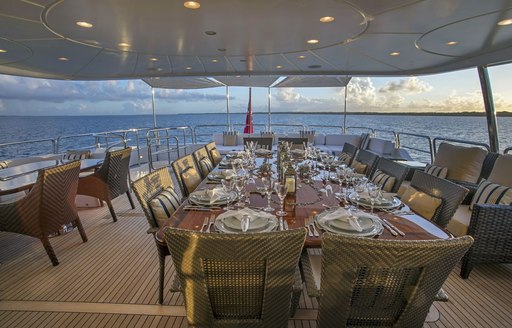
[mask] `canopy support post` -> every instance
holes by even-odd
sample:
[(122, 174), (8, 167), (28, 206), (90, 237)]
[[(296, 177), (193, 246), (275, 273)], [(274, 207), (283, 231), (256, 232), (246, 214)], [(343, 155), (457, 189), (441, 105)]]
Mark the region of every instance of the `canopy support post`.
[(491, 85), (488, 74), (487, 66), (478, 66), (477, 68), (480, 80), (480, 82), (484, 103), (487, 123), (489, 142), (490, 148), (492, 152), (499, 152), (499, 145), (498, 128), (496, 119), (496, 115), (492, 93)]
[(343, 127), (343, 134), (346, 134), (347, 130), (346, 128), (347, 112), (347, 86), (345, 86), (344, 89), (344, 110)]
[(227, 120), (227, 130), (230, 131), (231, 129), (230, 111), (229, 104), (229, 88), (226, 84), (226, 102)]
[(268, 88), (268, 124), (267, 122), (268, 127), (268, 131), (270, 132), (272, 131), (271, 122), (271, 90), (269, 86)]
[(155, 129), (157, 128), (156, 117), (155, 100), (155, 91), (153, 87), (151, 89), (152, 97), (152, 101), (153, 119), (153, 125)]

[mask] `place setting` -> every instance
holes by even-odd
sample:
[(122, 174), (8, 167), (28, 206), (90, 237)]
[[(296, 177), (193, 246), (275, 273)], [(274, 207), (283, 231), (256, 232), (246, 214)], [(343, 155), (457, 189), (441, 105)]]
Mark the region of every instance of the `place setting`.
[(223, 188), (214, 188), (212, 189), (206, 189), (198, 190), (192, 193), (188, 199), (191, 205), (187, 205), (183, 208), (186, 210), (203, 210), (207, 211), (212, 210), (221, 210), (225, 206), (230, 204), (235, 201), (238, 197), (236, 191), (232, 190), (227, 191)]
[(315, 218), (315, 224), (322, 230), (337, 234), (360, 237), (373, 237), (382, 234), (384, 228), (380, 218), (372, 214), (358, 210), (354, 207), (345, 208), (339, 207), (334, 209), (329, 209), (318, 214)]
[(219, 232), (228, 233), (256, 233), (273, 231), (278, 228), (279, 224), (278, 218), (274, 215), (268, 212), (254, 210), (245, 206), (244, 208), (233, 210), (229, 210), (217, 216), (214, 223), (215, 230)]

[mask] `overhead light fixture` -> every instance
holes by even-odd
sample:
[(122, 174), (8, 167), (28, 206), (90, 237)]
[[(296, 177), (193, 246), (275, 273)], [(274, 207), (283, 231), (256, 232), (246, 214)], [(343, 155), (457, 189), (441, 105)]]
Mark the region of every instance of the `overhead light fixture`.
[(319, 43), (319, 40), (315, 39), (314, 39), (307, 40), (307, 43), (310, 44), (315, 44)]
[(199, 2), (193, 1), (187, 1), (185, 2), (184, 3), (184, 7), (188, 8), (189, 9), (197, 9), (201, 7), (199, 6), (201, 6)]
[(399, 56), (400, 54), (400, 52), (392, 52), (388, 54), (391, 56)]
[(61, 57), (57, 58), (59, 61), (69, 61), (69, 58), (65, 57)]
[(305, 59), (305, 56), (303, 55), (301, 55), (296, 58), (300, 59)]
[(158, 58), (154, 57), (150, 58), (149, 60), (154, 62), (158, 61)]
[(212, 59), (211, 62), (216, 63), (219, 61), (216, 59)]
[(193, 68), (190, 66), (185, 67), (186, 70), (190, 70)]
[(313, 69), (317, 69), (323, 67), (320, 65), (316, 64), (314, 65), (309, 65), (308, 68)]
[(280, 65), (278, 65), (274, 67), (277, 69), (281, 69), (284, 67)]
[(218, 48), (218, 51), (223, 52), (227, 51), (227, 49), (223, 48)]
[(124, 43), (119, 43), (118, 46), (121, 47), (125, 47), (123, 48), (130, 47), (130, 44), (126, 43), (122, 42)]
[(453, 46), (458, 44), (458, 42), (456, 41), (451, 41), (444, 43), (449, 46)]
[(83, 21), (79, 21), (75, 23), (77, 24), (76, 25), (80, 27), (87, 28), (92, 28), (93, 26), (94, 25), (88, 22)]
[(205, 34), (209, 36), (213, 36), (217, 34), (217, 32), (213, 31), (205, 31)]
[(508, 18), (510, 19), (505, 19), (498, 22), (497, 25), (501, 26), (505, 26), (510, 25), (512, 24), (512, 18)]
[(0, 49), (0, 53), (6, 53), (7, 51), (8, 50), (2, 49)]
[(325, 16), (320, 18), (320, 22), (325, 23), (329, 23), (334, 21), (335, 19), (334, 17), (330, 16)]

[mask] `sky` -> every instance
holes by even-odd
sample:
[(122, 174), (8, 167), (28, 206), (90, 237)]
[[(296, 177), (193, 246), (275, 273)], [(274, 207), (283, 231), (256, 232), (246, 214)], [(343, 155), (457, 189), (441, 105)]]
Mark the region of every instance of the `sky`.
[[(23, 115), (27, 116), (54, 115), (119, 115), (152, 114), (151, 88), (141, 80), (83, 81), (63, 81), (0, 75), (0, 115), (6, 116)], [(427, 76), (407, 77), (353, 77), (347, 88), (347, 112), (439, 112), (484, 111), (477, 69), (469, 69), (455, 72)], [(282, 111), (305, 112), (319, 111), (332, 112), (343, 111), (344, 90), (340, 88), (280, 88), (271, 90), (271, 111), (276, 112)], [(222, 113), (226, 111), (225, 87), (211, 89), (177, 90), (155, 89), (157, 114), (206, 113)], [(512, 111), (512, 95), (508, 87), (512, 81), (512, 64), (489, 68), (496, 111)], [(248, 100), (248, 88), (238, 87), (230, 87), (230, 112), (246, 112)], [(268, 88), (252, 88), (252, 106), (254, 112), (266, 112), (268, 108)]]

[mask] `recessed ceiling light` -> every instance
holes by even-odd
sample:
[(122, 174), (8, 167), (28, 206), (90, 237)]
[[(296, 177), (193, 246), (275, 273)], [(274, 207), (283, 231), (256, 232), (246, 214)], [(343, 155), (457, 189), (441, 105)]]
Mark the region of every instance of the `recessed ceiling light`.
[(280, 69), (284, 67), (280, 65), (278, 65), (274, 67), (277, 69)]
[(323, 67), (320, 65), (316, 64), (314, 65), (309, 65), (308, 68), (313, 69), (317, 69)]
[(399, 56), (400, 54), (400, 52), (392, 52), (388, 55), (393, 56)]
[(153, 58), (149, 58), (149, 60), (154, 62), (159, 60), (157, 59), (159, 58), (151, 57)]
[(69, 58), (65, 57), (61, 57), (57, 58), (59, 61), (69, 61)]
[(219, 61), (216, 59), (212, 59), (211, 62), (216, 63)]
[(319, 43), (319, 40), (315, 39), (311, 39), (306, 42), (309, 44), (315, 44)]
[(84, 28), (92, 28), (93, 26), (94, 25), (88, 22), (83, 21), (79, 21), (75, 23), (77, 24), (75, 25), (77, 25)]
[(193, 68), (190, 66), (185, 67), (186, 70), (190, 70)]
[(8, 50), (2, 49), (0, 49), (0, 53), (6, 53), (7, 51)]
[(197, 9), (201, 7), (199, 6), (201, 6), (199, 2), (193, 1), (187, 1), (185, 2), (184, 3), (184, 7), (188, 8), (189, 9)]
[(217, 34), (217, 32), (213, 31), (205, 31), (205, 34), (209, 36), (213, 36)]
[(306, 57), (303, 55), (301, 55), (296, 58), (300, 59), (304, 59)]
[(218, 48), (218, 51), (223, 52), (224, 52), (228, 49), (222, 48)]
[(247, 60), (245, 59), (240, 59), (240, 62), (247, 62)]
[(450, 41), (445, 43), (447, 44), (445, 45), (452, 46), (456, 45), (459, 43), (456, 41)]
[(130, 44), (126, 43), (122, 42), (124, 43), (119, 43), (118, 46), (121, 47), (130, 47)]
[(502, 26), (511, 25), (512, 23), (512, 18), (508, 18), (510, 19), (505, 19), (498, 22), (497, 25)]
[(334, 21), (335, 19), (334, 17), (330, 16), (325, 16), (320, 18), (320, 22), (325, 23), (329, 23)]

